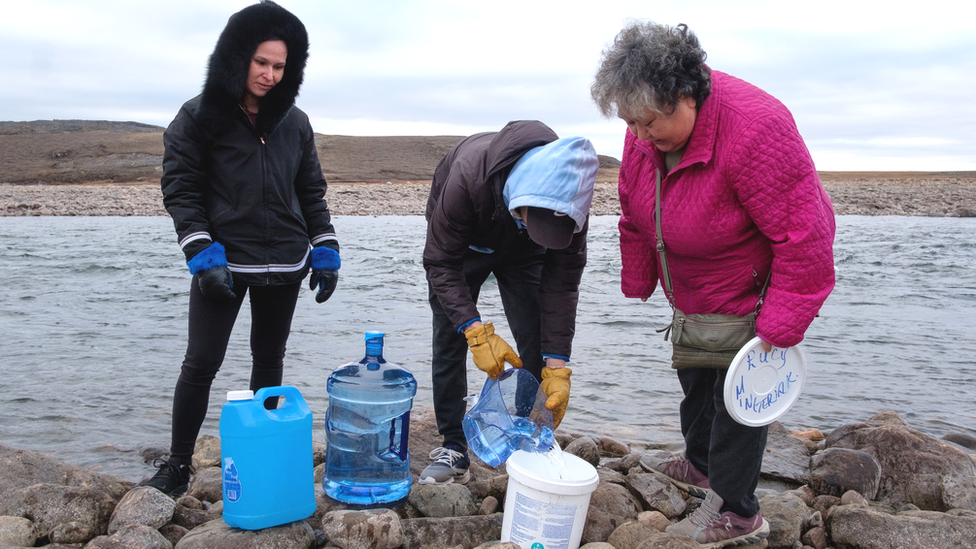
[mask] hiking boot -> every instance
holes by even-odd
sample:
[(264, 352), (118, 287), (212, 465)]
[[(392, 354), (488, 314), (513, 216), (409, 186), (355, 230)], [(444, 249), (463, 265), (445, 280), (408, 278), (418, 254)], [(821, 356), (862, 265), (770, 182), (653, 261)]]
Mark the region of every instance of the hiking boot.
[(455, 445), (435, 448), (428, 456), (435, 461), (425, 468), (420, 476), (419, 484), (448, 484), (453, 483), (466, 484), (470, 478), (468, 470), (470, 463), (467, 453)]
[(642, 468), (647, 471), (660, 473), (666, 477), (677, 487), (696, 497), (705, 498), (710, 486), (708, 478), (696, 468), (692, 464), (683, 454), (673, 454), (669, 452), (662, 451), (655, 453), (646, 453), (640, 458), (639, 462)]
[(153, 466), (158, 468), (157, 472), (143, 485), (155, 488), (167, 495), (182, 494), (187, 492), (190, 476), (193, 471), (189, 465), (182, 464), (178, 465), (169, 460), (158, 459), (154, 461)]
[(664, 532), (688, 537), (699, 543), (703, 548), (714, 549), (731, 546), (740, 546), (758, 544), (770, 534), (769, 524), (759, 511), (754, 517), (743, 517), (731, 512), (719, 513), (724, 501), (715, 492), (709, 491), (702, 504), (685, 519), (666, 528)]

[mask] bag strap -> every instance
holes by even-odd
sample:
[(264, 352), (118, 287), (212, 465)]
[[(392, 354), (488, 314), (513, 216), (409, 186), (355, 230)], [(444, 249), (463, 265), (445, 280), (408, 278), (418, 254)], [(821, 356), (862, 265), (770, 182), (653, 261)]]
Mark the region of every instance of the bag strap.
[[(661, 225), (661, 173), (659, 169), (656, 169), (656, 176), (655, 195), (656, 201), (655, 205), (656, 245), (661, 264), (666, 296), (673, 312), (676, 310), (673, 294), (673, 284), (666, 254)], [(771, 278), (772, 269), (771, 268), (763, 287), (756, 305), (755, 314), (758, 318)]]
[(673, 297), (673, 286), (662, 234), (661, 219), (661, 174), (659, 169), (656, 169), (655, 208), (656, 238), (657, 243), (656, 246), (662, 267), (664, 287), (667, 299), (673, 311), (676, 309)]

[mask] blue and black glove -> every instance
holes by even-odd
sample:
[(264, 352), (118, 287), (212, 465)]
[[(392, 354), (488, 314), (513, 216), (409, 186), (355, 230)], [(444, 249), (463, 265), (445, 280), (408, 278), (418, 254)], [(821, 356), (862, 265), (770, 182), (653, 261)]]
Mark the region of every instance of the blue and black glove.
[(196, 275), (199, 287), (204, 296), (213, 300), (233, 300), (237, 298), (233, 290), (233, 279), (228, 267), (224, 248), (219, 242), (215, 242), (192, 257), (187, 263), (191, 274)]
[(335, 290), (338, 279), (338, 271), (341, 265), (339, 253), (331, 248), (322, 246), (311, 249), (311, 271), (309, 286), (311, 290), (317, 290), (315, 298), (317, 303), (322, 303), (328, 300)]

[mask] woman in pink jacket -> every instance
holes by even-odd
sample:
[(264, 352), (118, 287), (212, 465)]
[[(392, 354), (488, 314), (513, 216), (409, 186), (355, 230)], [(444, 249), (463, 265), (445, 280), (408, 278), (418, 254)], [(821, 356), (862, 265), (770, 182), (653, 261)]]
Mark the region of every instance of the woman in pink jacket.
[[(754, 329), (766, 350), (798, 344), (835, 284), (832, 248), (835, 226), (832, 206), (790, 112), (776, 99), (748, 83), (709, 68), (697, 37), (683, 25), (672, 27), (642, 21), (624, 28), (604, 55), (590, 92), (605, 116), (618, 115), (628, 126), (619, 179), (622, 289), (626, 296), (647, 300), (660, 281), (672, 307), (686, 314), (746, 315), (755, 311), (764, 290), (765, 296)], [(727, 412), (723, 400), (724, 379), (732, 356), (716, 353), (708, 367), (689, 366), (675, 353), (674, 363), (684, 395), (679, 411), (686, 452), (665, 459), (645, 454), (641, 466), (667, 475), (679, 487), (706, 500), (697, 510), (667, 531), (694, 538), (701, 544), (756, 543), (770, 532), (755, 496), (768, 429), (738, 424)], [(660, 174), (660, 220), (668, 274), (664, 270), (656, 245), (656, 179)], [(668, 293), (665, 275), (669, 275), (673, 289)]]

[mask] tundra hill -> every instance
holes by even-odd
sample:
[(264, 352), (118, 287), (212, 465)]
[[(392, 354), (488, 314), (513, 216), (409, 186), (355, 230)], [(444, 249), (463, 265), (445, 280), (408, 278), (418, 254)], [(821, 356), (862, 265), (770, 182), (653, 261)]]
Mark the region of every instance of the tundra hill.
[[(0, 122), (0, 183), (27, 184), (144, 183), (158, 183), (163, 152), (162, 127), (132, 122), (69, 120), (23, 122)], [(461, 140), (460, 136), (362, 137), (315, 134), (316, 145), (325, 176), (331, 182), (429, 181), (439, 160)], [(599, 181), (615, 181), (619, 160), (601, 155)]]

